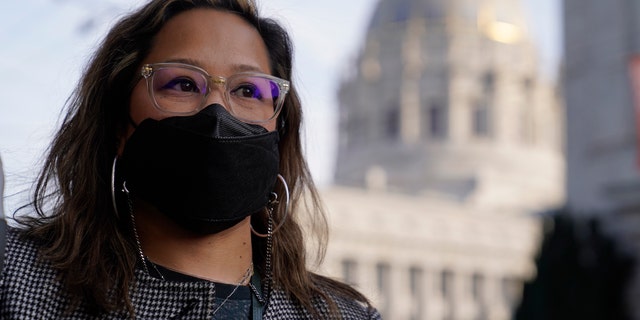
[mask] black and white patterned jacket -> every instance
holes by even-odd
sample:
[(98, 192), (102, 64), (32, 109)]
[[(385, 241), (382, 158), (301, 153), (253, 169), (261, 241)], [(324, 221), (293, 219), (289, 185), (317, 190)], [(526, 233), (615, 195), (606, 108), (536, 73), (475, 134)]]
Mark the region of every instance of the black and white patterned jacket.
[[(0, 279), (0, 319), (92, 319), (92, 317), (78, 310), (71, 314), (64, 314), (70, 301), (56, 277), (56, 272), (47, 263), (37, 259), (37, 246), (33, 243), (19, 239), (17, 230), (9, 228), (7, 233), (4, 266)], [(140, 270), (136, 270), (136, 286), (131, 292), (131, 298), (136, 314), (136, 319), (192, 319), (196, 320), (211, 319), (214, 284), (206, 282), (166, 282), (152, 277)], [(301, 305), (288, 298), (286, 293), (275, 289), (262, 319), (311, 319), (312, 317)], [(335, 298), (344, 319), (380, 319), (379, 313), (374, 309), (368, 308), (357, 302), (340, 298)], [(129, 319), (128, 313), (121, 311), (102, 316), (100, 319)], [(327, 314), (327, 304), (317, 298), (315, 305), (320, 314)]]

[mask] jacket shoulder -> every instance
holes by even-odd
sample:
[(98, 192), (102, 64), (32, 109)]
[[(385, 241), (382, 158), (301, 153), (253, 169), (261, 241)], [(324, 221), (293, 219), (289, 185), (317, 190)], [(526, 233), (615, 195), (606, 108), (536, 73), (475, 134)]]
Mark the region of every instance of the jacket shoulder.
[[(272, 293), (265, 315), (265, 319), (315, 319), (315, 317), (311, 314), (298, 302), (294, 300), (283, 290), (279, 289), (275, 289)], [(357, 300), (346, 298), (330, 291), (324, 291), (328, 298), (335, 302), (341, 319), (348, 320), (358, 320), (363, 319), (380, 320), (381, 317), (378, 311), (374, 308)], [(328, 302), (320, 296), (313, 299), (313, 304), (316, 310), (322, 319), (333, 319), (338, 317), (331, 317), (330, 308)]]
[(61, 294), (61, 285), (57, 279), (57, 272), (47, 263), (38, 258), (38, 247), (35, 242), (28, 240), (22, 236), (22, 231), (8, 226), (6, 234), (6, 241), (4, 265), (0, 279), (0, 318), (5, 319), (21, 318), (26, 319), (37, 318), (44, 314), (58, 316), (62, 310), (59, 306), (64, 305), (64, 298)]
[(42, 269), (46, 266), (38, 259), (38, 247), (33, 240), (27, 240), (21, 229), (17, 229), (13, 227), (9, 226), (6, 229), (4, 265), (3, 274), (11, 274), (16, 271), (23, 270), (28, 271), (34, 269)]
[[(381, 317), (378, 311), (370, 305), (363, 302), (336, 295), (329, 292), (328, 295), (335, 301), (343, 319), (365, 319), (380, 320)], [(322, 306), (327, 309), (326, 302), (322, 301)], [(328, 309), (325, 311), (328, 312)]]

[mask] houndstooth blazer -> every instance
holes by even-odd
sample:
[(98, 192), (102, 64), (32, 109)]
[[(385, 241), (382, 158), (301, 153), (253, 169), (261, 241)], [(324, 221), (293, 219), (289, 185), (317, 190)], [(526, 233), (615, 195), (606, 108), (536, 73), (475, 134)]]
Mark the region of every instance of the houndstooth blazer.
[[(60, 283), (56, 279), (56, 272), (46, 263), (37, 258), (38, 247), (32, 242), (19, 239), (17, 230), (8, 228), (4, 265), (0, 278), (0, 319), (94, 319), (79, 308), (71, 314), (64, 313), (71, 301)], [(212, 318), (215, 285), (207, 282), (166, 282), (152, 277), (141, 270), (136, 270), (136, 285), (131, 291), (131, 300), (135, 310), (135, 319), (188, 319), (199, 320)], [(312, 317), (301, 305), (290, 299), (283, 290), (274, 290), (262, 319), (311, 319)], [(377, 311), (351, 300), (335, 297), (343, 319), (382, 319)], [(314, 304), (324, 320), (328, 318), (328, 308), (326, 302), (316, 298)], [(129, 319), (129, 314), (123, 311), (102, 315), (99, 319)]]

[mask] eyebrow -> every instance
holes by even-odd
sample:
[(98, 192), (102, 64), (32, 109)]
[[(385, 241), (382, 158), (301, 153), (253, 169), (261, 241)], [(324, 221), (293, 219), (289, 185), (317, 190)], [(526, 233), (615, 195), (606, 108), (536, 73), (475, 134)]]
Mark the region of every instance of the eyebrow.
[[(246, 64), (232, 64), (231, 67), (234, 72), (245, 72), (252, 71), (250, 72), (268, 73), (255, 66)], [(206, 70), (203, 65), (203, 64), (196, 60), (190, 59), (171, 59), (169, 60), (164, 61), (167, 62), (174, 62), (188, 64), (195, 66), (196, 66), (205, 70)]]

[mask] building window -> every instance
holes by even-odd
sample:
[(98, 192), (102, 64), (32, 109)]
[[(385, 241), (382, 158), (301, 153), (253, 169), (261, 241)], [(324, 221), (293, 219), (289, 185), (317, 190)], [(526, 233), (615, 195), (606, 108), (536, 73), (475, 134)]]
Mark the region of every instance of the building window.
[(451, 271), (448, 270), (444, 270), (441, 275), (441, 294), (445, 301), (447, 298), (451, 296), (452, 286), (453, 275)]
[(472, 292), (473, 298), (475, 301), (479, 301), (483, 299), (484, 282), (484, 278), (482, 275), (475, 273), (477, 274), (473, 274), (472, 279)]
[(409, 284), (411, 295), (411, 308), (410, 320), (418, 320), (423, 318), (424, 308), (423, 303), (424, 299), (423, 276), (423, 270), (418, 267), (411, 267), (409, 270)]
[(377, 263), (376, 268), (377, 288), (381, 298), (380, 309), (383, 320), (389, 318), (390, 314), (390, 310), (392, 303), (391, 295), (390, 268), (389, 264), (385, 263)]
[(476, 320), (482, 320), (487, 319), (488, 315), (487, 312), (488, 312), (486, 303), (485, 290), (485, 278), (482, 274), (476, 273), (472, 275), (472, 293), (473, 299), (476, 304)]
[(529, 105), (523, 107), (520, 113), (520, 125), (521, 139), (523, 143), (530, 145), (535, 144), (536, 140), (535, 124), (534, 122), (533, 113), (531, 109), (529, 109)]
[(423, 10), (416, 15), (426, 18), (428, 18), (427, 21), (438, 21), (435, 19), (442, 19), (443, 17), (443, 11), (442, 6), (438, 4), (431, 1), (422, 1), (420, 8)]
[(491, 71), (488, 71), (483, 74), (482, 79), (482, 83), (483, 89), (485, 93), (490, 94), (494, 92), (495, 86), (495, 73)]
[(515, 278), (507, 277), (502, 279), (502, 290), (505, 301), (507, 306), (508, 306), (513, 310), (519, 302), (522, 292), (522, 286), (520, 281)]
[(428, 134), (429, 137), (439, 139), (446, 138), (447, 134), (447, 120), (446, 109), (442, 105), (437, 103), (433, 103), (428, 107), (424, 123), (428, 124), (428, 130), (425, 130)]
[(365, 141), (365, 128), (366, 122), (364, 118), (354, 110), (343, 108), (340, 115), (342, 124), (344, 122), (344, 131), (340, 136), (344, 136), (342, 142), (344, 146), (352, 146), (357, 145)]
[(531, 77), (524, 77), (522, 81), (523, 91), (524, 89), (525, 95), (531, 96), (533, 92), (533, 81)]
[(343, 278), (344, 282), (345, 282), (351, 285), (356, 285), (357, 283), (357, 265), (356, 261), (355, 261), (351, 259), (346, 259), (342, 261), (342, 268)]
[(400, 135), (400, 109), (396, 107), (388, 111), (384, 120), (386, 129), (386, 136), (392, 140), (397, 140)]
[(452, 271), (448, 270), (443, 270), (441, 274), (441, 294), (443, 299), (444, 305), (444, 310), (443, 319), (448, 320), (455, 318), (454, 309), (455, 311), (454, 290), (454, 275)]
[(533, 107), (535, 106), (534, 99), (534, 87), (533, 80), (529, 77), (525, 77), (522, 82), (523, 98), (523, 103), (521, 107), (521, 124), (520, 130), (521, 132), (521, 140), (526, 144), (535, 144), (536, 140), (535, 119), (534, 115), (535, 115)]
[(350, 138), (353, 133), (353, 129), (354, 125), (352, 120), (346, 108), (341, 108), (339, 112), (339, 117), (340, 132), (342, 133), (339, 138), (340, 146), (347, 147), (350, 143)]
[(488, 137), (490, 133), (490, 120), (489, 109), (486, 103), (480, 103), (475, 105), (472, 111), (472, 131), (475, 137)]
[(409, 19), (411, 12), (410, 4), (408, 3), (400, 3), (396, 5), (395, 19), (393, 20), (396, 22), (401, 22), (409, 20)]

